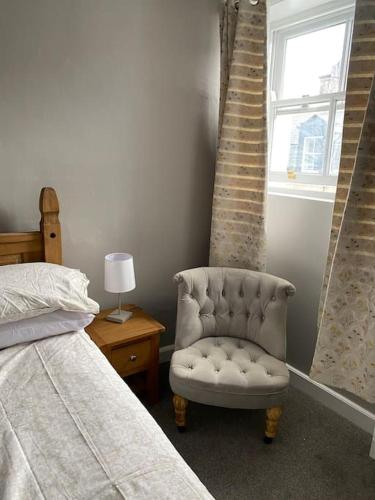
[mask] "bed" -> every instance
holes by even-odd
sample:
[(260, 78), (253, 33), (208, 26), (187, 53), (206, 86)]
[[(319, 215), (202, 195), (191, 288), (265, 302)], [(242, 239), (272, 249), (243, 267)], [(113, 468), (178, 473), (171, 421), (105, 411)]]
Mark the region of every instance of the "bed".
[[(204, 499), (212, 497), (165, 436), (154, 420), (114, 370), (85, 332), (81, 330), (0, 349), (0, 498), (9, 500), (44, 499)], [(41, 223), (40, 231), (23, 233), (0, 233), (0, 265), (42, 261), (58, 264), (62, 264), (61, 239), (58, 198), (53, 188), (43, 188), (40, 198)]]

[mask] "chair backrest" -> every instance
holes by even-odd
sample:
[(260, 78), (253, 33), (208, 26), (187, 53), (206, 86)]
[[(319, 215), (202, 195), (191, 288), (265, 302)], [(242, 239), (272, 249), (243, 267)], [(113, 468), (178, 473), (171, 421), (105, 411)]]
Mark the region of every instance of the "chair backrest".
[(256, 343), (272, 355), (281, 360), (285, 360), (286, 350), (286, 326), (287, 298), (295, 293), (295, 287), (286, 280), (264, 273), (241, 269), (210, 267), (204, 267), (184, 271), (175, 275), (175, 279), (179, 285), (178, 290), (178, 297), (176, 335), (175, 346), (176, 350), (187, 347), (201, 338), (215, 336), (227, 336), (246, 339)]

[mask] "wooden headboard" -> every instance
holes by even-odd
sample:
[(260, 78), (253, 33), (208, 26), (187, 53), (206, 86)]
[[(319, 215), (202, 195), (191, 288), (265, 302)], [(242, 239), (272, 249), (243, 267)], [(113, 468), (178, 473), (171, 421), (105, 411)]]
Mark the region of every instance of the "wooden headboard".
[(44, 261), (49, 263), (62, 264), (61, 231), (59, 219), (59, 205), (57, 196), (55, 190), (50, 187), (45, 187), (41, 190), (39, 202), (39, 207), (41, 214), (40, 227), (40, 231), (16, 233), (0, 233), (0, 265), (13, 264)]

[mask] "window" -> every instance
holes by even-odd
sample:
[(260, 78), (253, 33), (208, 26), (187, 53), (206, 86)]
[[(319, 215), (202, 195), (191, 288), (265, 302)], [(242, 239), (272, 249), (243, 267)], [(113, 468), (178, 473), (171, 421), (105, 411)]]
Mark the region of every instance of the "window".
[[(322, 170), (323, 166), (324, 154), (324, 150), (325, 136), (314, 135), (312, 136), (304, 136), (303, 141), (302, 158), (301, 171), (305, 173), (313, 173), (320, 174)], [(325, 120), (321, 122), (325, 125)], [(312, 120), (316, 119), (313, 116)], [(297, 146), (297, 153), (298, 151), (298, 144)]]
[(334, 197), (339, 166), (344, 113), (346, 79), (347, 75), (353, 19), (353, 9), (346, 7), (338, 13), (330, 13), (311, 20), (296, 23), (290, 26), (271, 30), (272, 49), (271, 60), (269, 118), (269, 191), (271, 192), (330, 198)]

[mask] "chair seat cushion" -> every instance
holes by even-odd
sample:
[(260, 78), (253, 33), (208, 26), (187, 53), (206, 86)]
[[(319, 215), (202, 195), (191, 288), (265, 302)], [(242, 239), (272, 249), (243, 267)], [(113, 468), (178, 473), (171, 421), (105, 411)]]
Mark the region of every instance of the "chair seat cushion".
[(170, 384), (174, 393), (193, 401), (211, 405), (238, 408), (266, 408), (282, 403), (289, 383), (289, 374), (285, 363), (269, 355), (261, 347), (247, 340), (230, 337), (208, 337), (199, 340), (187, 348), (176, 351), (172, 357), (170, 371)]

